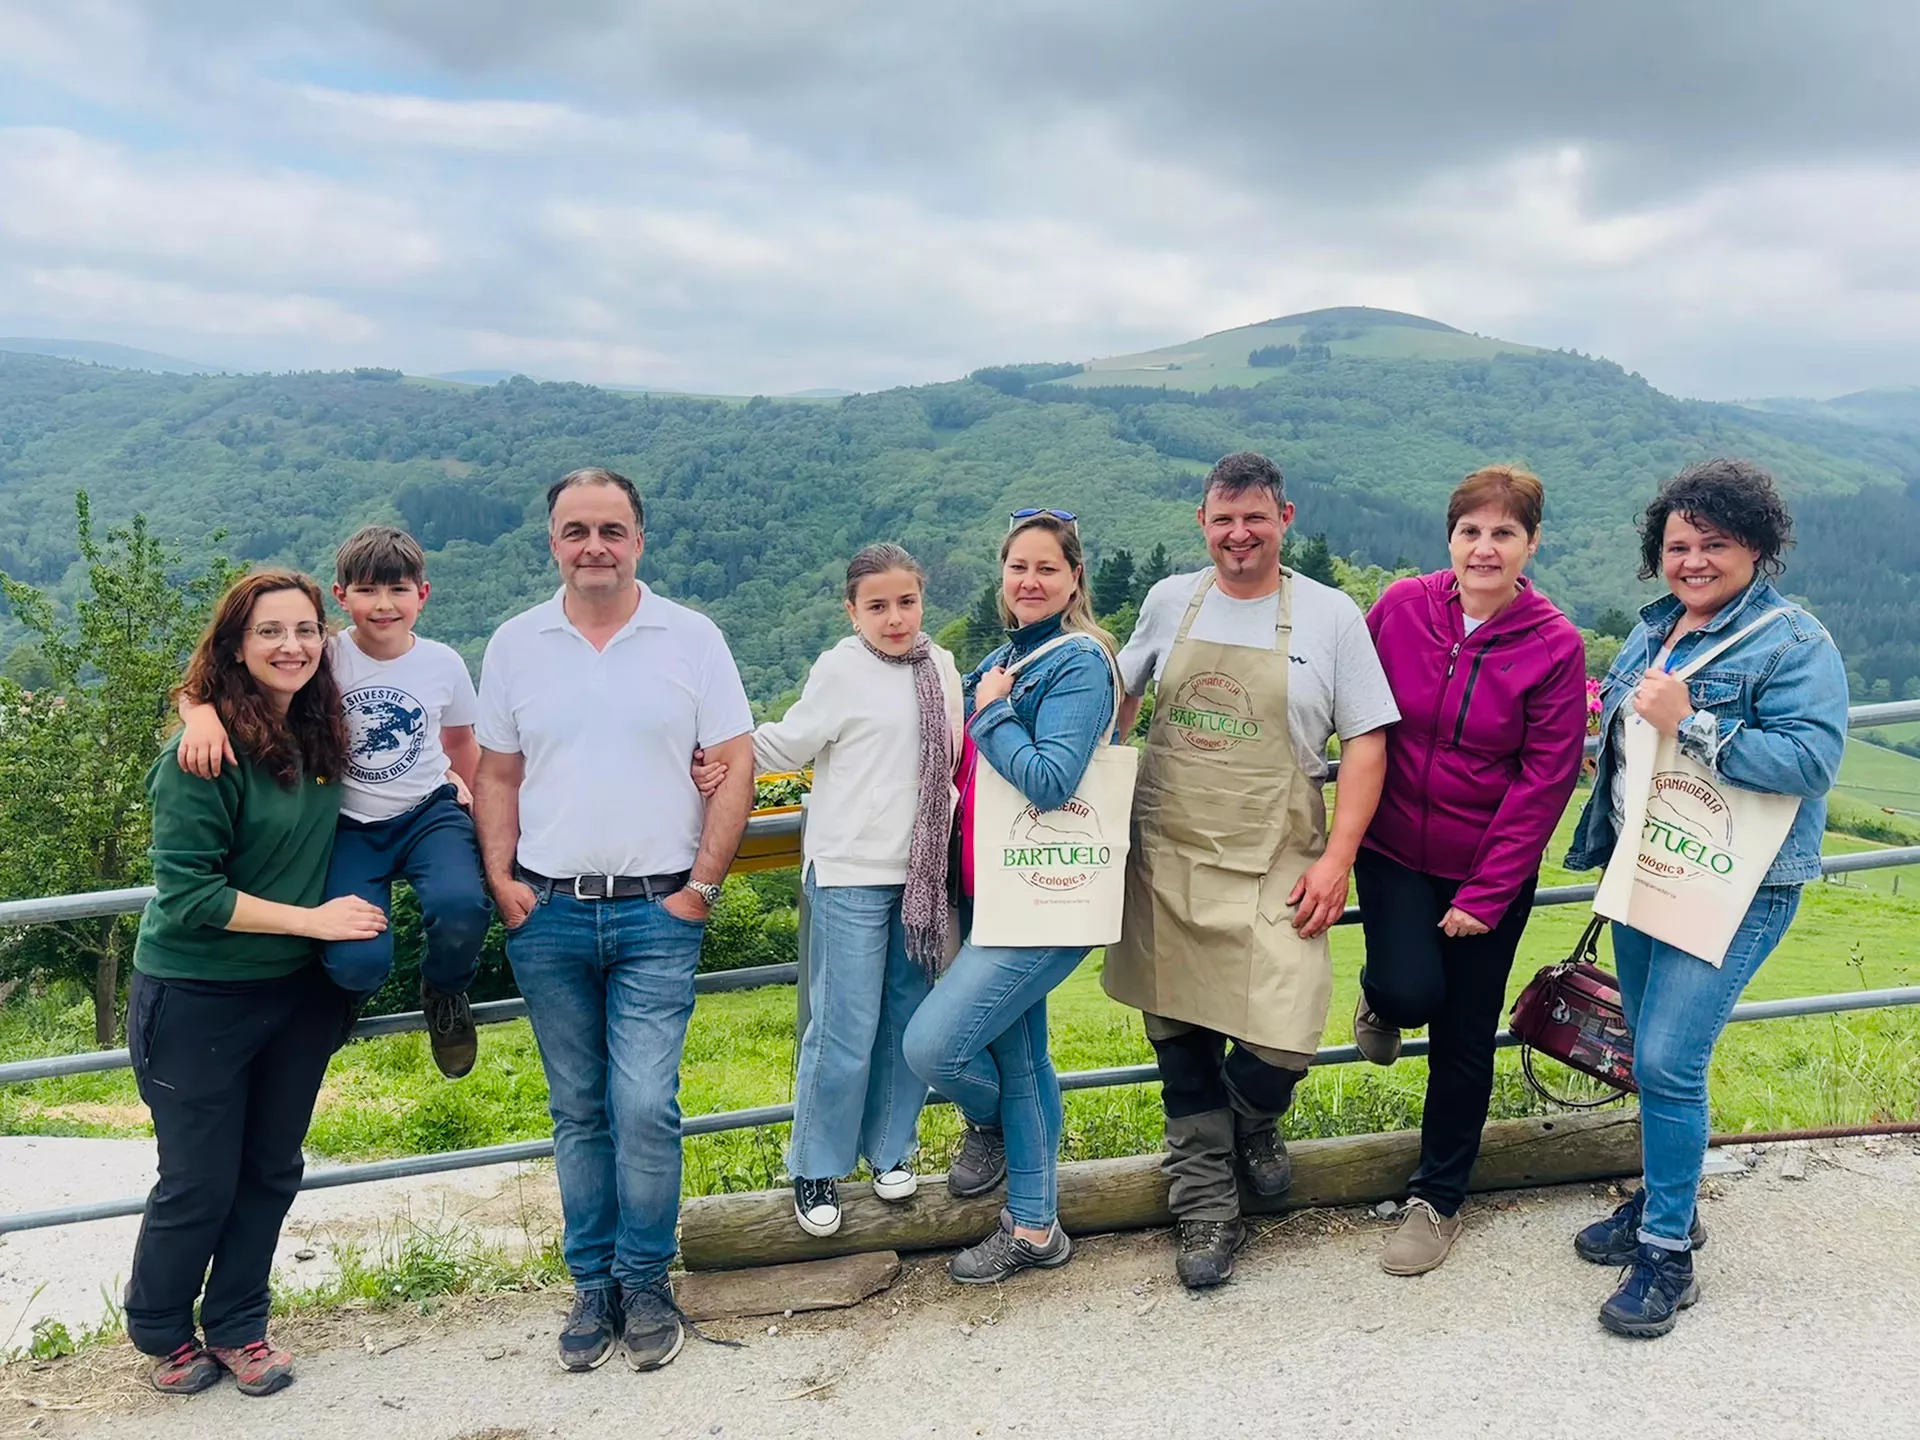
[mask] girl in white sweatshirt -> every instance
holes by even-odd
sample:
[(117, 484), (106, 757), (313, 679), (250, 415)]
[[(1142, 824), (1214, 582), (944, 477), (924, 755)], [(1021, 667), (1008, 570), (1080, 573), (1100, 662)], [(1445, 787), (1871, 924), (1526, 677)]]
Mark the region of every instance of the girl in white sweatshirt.
[(866, 1157), (880, 1199), (903, 1202), (917, 1187), (911, 1165), (926, 1088), (902, 1059), (902, 1034), (951, 952), (945, 881), (962, 710), (960, 679), (954, 659), (921, 631), (925, 571), (898, 545), (876, 543), (861, 550), (848, 565), (845, 600), (855, 632), (816, 660), (799, 699), (781, 720), (758, 727), (754, 739), (758, 772), (815, 769), (804, 842), (805, 884), (810, 904), (810, 1023), (801, 1044), (788, 1168), (793, 1179), (796, 1219), (809, 1234), (835, 1234), (842, 1219), (836, 1183)]

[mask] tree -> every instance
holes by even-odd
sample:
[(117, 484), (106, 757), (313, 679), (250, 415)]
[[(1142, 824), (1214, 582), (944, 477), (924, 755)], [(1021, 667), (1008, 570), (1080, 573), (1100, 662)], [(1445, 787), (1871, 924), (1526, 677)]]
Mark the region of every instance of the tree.
[(1339, 582), (1326, 534), (1315, 534), (1302, 543), (1297, 543), (1295, 537), (1289, 536), (1283, 547), (1283, 563), (1298, 573), (1329, 586), (1337, 586)]
[(1593, 629), (1599, 635), (1615, 637), (1623, 640), (1631, 634), (1635, 623), (1634, 618), (1621, 608), (1611, 607), (1602, 612), (1594, 622)]
[(1135, 562), (1130, 550), (1121, 547), (1099, 565), (1094, 578), (1091, 599), (1096, 614), (1103, 617), (1115, 614), (1131, 601), (1134, 592)]
[[(171, 719), (171, 695), (216, 598), (237, 572), (220, 558), (195, 578), (177, 578), (178, 554), (150, 535), (143, 515), (97, 538), (87, 494), (76, 496), (78, 548), (86, 567), (86, 586), (69, 627), (39, 590), (0, 572), (0, 590), (44, 657), (49, 682), (29, 693), (11, 679), (0, 678), (0, 833), (7, 837), (0, 863), (0, 894), (18, 897), (123, 888), (147, 881), (150, 826), (144, 782)], [(111, 1045), (117, 1030), (122, 964), (137, 928), (134, 917), (120, 916), (36, 928), (6, 954), (7, 970), (73, 975), (89, 985), (94, 1005), (96, 1044)]]
[(1136, 602), (1143, 602), (1153, 585), (1171, 573), (1171, 560), (1164, 543), (1157, 543), (1138, 575), (1133, 592)]

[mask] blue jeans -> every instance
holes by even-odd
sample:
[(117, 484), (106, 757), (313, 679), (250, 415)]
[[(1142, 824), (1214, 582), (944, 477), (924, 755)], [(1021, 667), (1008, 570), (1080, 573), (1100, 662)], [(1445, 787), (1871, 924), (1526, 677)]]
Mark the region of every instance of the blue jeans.
[(837, 1178), (851, 1173), (863, 1153), (877, 1175), (906, 1160), (916, 1148), (918, 1118), (926, 1097), (926, 1085), (907, 1067), (901, 1047), (907, 1024), (931, 989), (925, 970), (908, 956), (901, 907), (904, 886), (817, 886), (811, 869), (804, 880), (810, 907), (810, 1022), (801, 1043), (788, 1169), (796, 1178)]
[[(455, 801), (453, 787), (447, 784), (409, 811), (385, 821), (361, 822), (344, 817), (339, 821), (325, 891), (328, 899), (355, 894), (390, 912), (392, 881), (405, 877), (420, 901), (425, 939), (420, 975), (436, 990), (449, 994), (465, 992), (473, 981), (493, 912), (484, 884), (474, 825), (467, 811)], [(385, 984), (393, 965), (394, 935), (390, 928), (370, 940), (328, 942), (322, 946), (324, 966), (336, 985), (351, 995), (366, 997)]]
[(547, 1078), (565, 1230), (564, 1255), (577, 1289), (645, 1287), (663, 1278), (675, 1253), (682, 1162), (678, 1094), (682, 1049), (695, 998), (693, 984), (705, 926), (680, 919), (652, 900), (581, 901), (558, 891), (537, 903), (525, 922), (507, 935), (508, 958), (527, 1007)]
[(1635, 1041), (1634, 1074), (1639, 1088), (1647, 1201), (1639, 1240), (1663, 1249), (1686, 1250), (1710, 1128), (1708, 1078), (1713, 1049), (1744, 989), (1787, 931), (1802, 894), (1798, 885), (1760, 887), (1719, 969), (1617, 921), (1610, 927), (1625, 1013)]
[(1008, 1208), (1016, 1225), (1049, 1228), (1056, 1218), (1058, 1153), (1064, 1113), (1058, 1080), (1048, 1052), (1046, 998), (1087, 956), (1088, 948), (978, 947), (968, 942), (909, 1023), (904, 1042), (906, 1061), (920, 1077), (956, 1104), (970, 1124), (1003, 1129), (1008, 1167)]

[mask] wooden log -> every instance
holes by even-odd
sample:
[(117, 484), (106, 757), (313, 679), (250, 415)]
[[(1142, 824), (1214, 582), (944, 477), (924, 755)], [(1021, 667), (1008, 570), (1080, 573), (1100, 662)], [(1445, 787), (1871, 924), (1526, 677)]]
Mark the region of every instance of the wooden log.
[(695, 1322), (850, 1307), (892, 1284), (901, 1269), (897, 1252), (881, 1251), (799, 1263), (740, 1270), (707, 1270), (680, 1275), (674, 1295), (685, 1314)]
[[(795, 1223), (789, 1190), (698, 1197), (683, 1204), (680, 1231), (681, 1256), (688, 1270), (730, 1269), (884, 1250), (903, 1252), (961, 1247), (990, 1234), (1004, 1203), (1003, 1189), (969, 1201), (948, 1196), (944, 1175), (927, 1175), (912, 1200), (896, 1205), (875, 1199), (868, 1184), (841, 1185), (843, 1223), (836, 1236), (810, 1237)], [(1633, 1111), (1612, 1111), (1500, 1121), (1487, 1126), (1469, 1187), (1481, 1191), (1567, 1183), (1639, 1173), (1641, 1159), (1639, 1120)], [(1419, 1158), (1417, 1130), (1296, 1142), (1288, 1147), (1295, 1167), (1292, 1190), (1274, 1201), (1242, 1193), (1247, 1213), (1273, 1213), (1304, 1208), (1360, 1205), (1401, 1196)], [(1160, 1154), (1064, 1163), (1059, 1172), (1060, 1223), (1076, 1236), (1171, 1224)]]

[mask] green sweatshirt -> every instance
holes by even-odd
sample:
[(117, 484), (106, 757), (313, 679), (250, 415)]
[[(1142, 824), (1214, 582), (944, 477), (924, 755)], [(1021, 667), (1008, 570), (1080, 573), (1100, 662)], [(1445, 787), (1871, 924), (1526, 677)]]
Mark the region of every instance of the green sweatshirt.
[(178, 736), (161, 753), (146, 778), (153, 819), (152, 863), (157, 894), (143, 913), (134, 960), (136, 970), (160, 978), (222, 980), (267, 979), (296, 972), (314, 959), (316, 942), (305, 937), (231, 932), (224, 928), (234, 911), (236, 893), (307, 908), (321, 904), (341, 802), (341, 785), (309, 777), (284, 788), (265, 767), (248, 758), (223, 766), (219, 777), (208, 782), (184, 773), (177, 764)]

